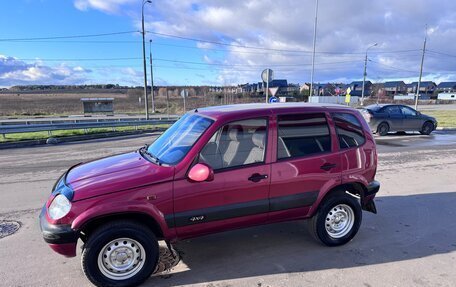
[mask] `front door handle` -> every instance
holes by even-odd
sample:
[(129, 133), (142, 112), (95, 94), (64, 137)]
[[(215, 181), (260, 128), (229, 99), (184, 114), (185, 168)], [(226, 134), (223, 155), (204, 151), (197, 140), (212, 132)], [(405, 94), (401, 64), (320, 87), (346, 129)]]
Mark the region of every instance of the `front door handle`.
[(324, 164), (320, 167), (322, 170), (329, 171), (331, 169), (336, 167), (336, 164), (326, 163)]
[(267, 179), (268, 177), (268, 175), (267, 174), (263, 174), (255, 173), (251, 175), (248, 179), (250, 181), (254, 182), (258, 182), (263, 179)]

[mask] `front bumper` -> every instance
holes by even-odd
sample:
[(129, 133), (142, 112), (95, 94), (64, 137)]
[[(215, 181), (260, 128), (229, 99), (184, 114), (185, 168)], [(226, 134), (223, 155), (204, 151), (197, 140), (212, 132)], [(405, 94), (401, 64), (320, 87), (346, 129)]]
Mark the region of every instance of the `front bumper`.
[(377, 213), (377, 211), (374, 200), (375, 197), (380, 188), (380, 182), (374, 180), (374, 181), (370, 182), (367, 186), (361, 201), (362, 207), (362, 209), (371, 212), (375, 214)]
[(79, 233), (71, 228), (71, 225), (57, 225), (51, 224), (47, 221), (46, 216), (46, 207), (43, 208), (39, 217), (41, 231), (42, 231), (43, 238), (55, 252), (56, 252), (67, 257), (72, 257), (76, 256), (76, 249), (77, 241), (79, 237)]

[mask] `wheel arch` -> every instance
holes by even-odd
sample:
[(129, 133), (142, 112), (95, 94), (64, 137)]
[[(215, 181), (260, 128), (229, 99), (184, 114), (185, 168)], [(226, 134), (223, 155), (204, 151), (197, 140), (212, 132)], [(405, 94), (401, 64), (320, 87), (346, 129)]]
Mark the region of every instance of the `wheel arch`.
[(390, 131), (392, 126), (391, 124), (388, 120), (384, 119), (382, 119), (377, 125), (376, 132), (378, 132), (378, 129), (380, 125), (385, 124), (388, 126), (388, 127)]
[(103, 225), (113, 221), (126, 220), (130, 221), (144, 225), (149, 228), (154, 234), (158, 240), (164, 239), (164, 234), (158, 222), (151, 216), (145, 213), (139, 212), (121, 212), (112, 214), (102, 215), (89, 220), (80, 227), (81, 238), (84, 242), (90, 233)]
[(363, 184), (364, 183), (356, 182), (351, 182), (349, 183), (341, 184), (333, 187), (325, 193), (323, 197), (316, 203), (315, 208), (312, 209), (309, 215), (309, 217), (313, 216), (317, 211), (322, 203), (334, 194), (342, 192), (346, 192), (360, 200), (361, 207), (362, 206), (366, 188)]

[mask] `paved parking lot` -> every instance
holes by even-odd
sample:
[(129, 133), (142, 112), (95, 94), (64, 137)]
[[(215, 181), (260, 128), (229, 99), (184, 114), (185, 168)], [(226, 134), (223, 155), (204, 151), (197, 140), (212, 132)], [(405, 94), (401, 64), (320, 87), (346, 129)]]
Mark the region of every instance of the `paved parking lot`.
[[(307, 233), (304, 222), (290, 222), (227, 232), (185, 241), (175, 245), (182, 258), (181, 262), (168, 273), (152, 278), (146, 282), (145, 286), (380, 286), (456, 286), (456, 208), (456, 132), (435, 132), (431, 136), (411, 135), (392, 135), (377, 139), (379, 154), (379, 165), (377, 176), (382, 185), (377, 201), (378, 215), (365, 213), (360, 231), (353, 241), (342, 247), (330, 248), (319, 245)], [(145, 137), (99, 140), (89, 142), (6, 150), (0, 150), (0, 220), (18, 220), (22, 225), (18, 232), (13, 235), (0, 239), (0, 286), (90, 286), (80, 268), (79, 257), (67, 259), (52, 252), (41, 238), (37, 219), (40, 209), (57, 177), (70, 166), (79, 162), (131, 150), (153, 140), (153, 134)]]

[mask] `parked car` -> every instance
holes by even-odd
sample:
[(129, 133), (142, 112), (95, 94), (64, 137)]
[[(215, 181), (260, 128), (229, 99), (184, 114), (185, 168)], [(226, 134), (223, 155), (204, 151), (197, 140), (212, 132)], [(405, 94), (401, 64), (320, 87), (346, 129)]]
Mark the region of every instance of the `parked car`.
[(433, 117), (425, 115), (408, 106), (404, 105), (387, 104), (385, 105), (372, 105), (368, 106), (362, 110), (362, 114), (368, 123), (372, 131), (382, 136), (388, 135), (387, 134), (392, 131), (402, 132), (409, 131), (418, 131), (424, 135), (428, 135), (437, 128), (437, 120)]
[(187, 113), (150, 145), (128, 153), (112, 156), (73, 166), (58, 179), (40, 215), (40, 224), (44, 239), (54, 251), (68, 257), (76, 256), (77, 239), (83, 240), (82, 267), (88, 279), (97, 286), (133, 286), (145, 281), (155, 269), (159, 258), (158, 240), (164, 240), (169, 245), (179, 240), (232, 229), (283, 221), (307, 219), (311, 234), (325, 245), (336, 246), (349, 242), (360, 229), (363, 209), (376, 214), (374, 198), (380, 187), (380, 183), (374, 180), (377, 168), (376, 146), (368, 125), (357, 110), (337, 105), (316, 105), (292, 103), (250, 104), (202, 108)]

